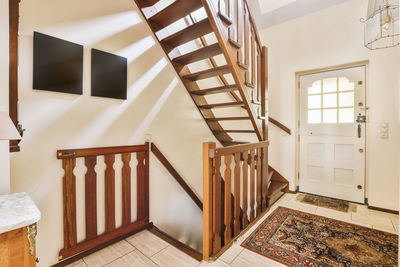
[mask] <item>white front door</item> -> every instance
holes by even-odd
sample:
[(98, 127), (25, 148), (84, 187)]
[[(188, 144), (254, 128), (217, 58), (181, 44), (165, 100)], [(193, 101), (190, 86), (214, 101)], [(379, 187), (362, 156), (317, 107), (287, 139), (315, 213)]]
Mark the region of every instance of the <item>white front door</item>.
[(300, 169), (299, 190), (303, 192), (356, 202), (364, 203), (365, 195), (365, 140), (366, 126), (364, 121), (366, 113), (365, 102), (365, 83), (365, 66), (300, 76)]

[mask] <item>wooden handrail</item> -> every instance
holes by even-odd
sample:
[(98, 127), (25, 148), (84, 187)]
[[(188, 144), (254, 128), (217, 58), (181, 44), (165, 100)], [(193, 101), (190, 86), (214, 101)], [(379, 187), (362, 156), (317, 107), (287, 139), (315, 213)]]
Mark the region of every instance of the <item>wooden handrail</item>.
[(291, 130), (287, 127), (278, 121), (270, 117), (269, 118), (269, 122), (270, 122), (276, 126), (290, 135), (291, 135)]
[(153, 153), (168, 171), (175, 179), (178, 183), (189, 196), (202, 211), (203, 209), (203, 204), (202, 202), (196, 194), (185, 181), (182, 177), (171, 164), (163, 154), (154, 143), (151, 143), (151, 150)]
[(269, 141), (265, 141), (261, 142), (252, 144), (248, 144), (236, 145), (227, 147), (219, 148), (215, 150), (215, 154), (212, 156), (215, 157), (222, 156), (232, 154), (259, 148), (268, 147), (269, 145)]

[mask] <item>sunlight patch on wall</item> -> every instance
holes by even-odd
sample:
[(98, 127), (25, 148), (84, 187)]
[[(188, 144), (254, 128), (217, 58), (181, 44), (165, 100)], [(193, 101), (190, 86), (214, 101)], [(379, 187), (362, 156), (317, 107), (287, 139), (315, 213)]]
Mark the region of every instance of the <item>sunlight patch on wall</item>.
[[(97, 17), (60, 24), (55, 24), (47, 27), (43, 27), (35, 30), (43, 33), (74, 42), (87, 46), (93, 45), (111, 36), (119, 33), (133, 26), (142, 22), (138, 13), (134, 11), (123, 12), (99, 17)], [(32, 34), (32, 29), (23, 31), (22, 34)], [(58, 35), (62, 32), (62, 36)]]
[(152, 67), (139, 79), (131, 86), (128, 89), (128, 100), (123, 103), (126, 105), (128, 105), (134, 101), (151, 82), (167, 65), (167, 62), (165, 58), (162, 58)]
[(128, 60), (128, 64), (132, 62), (142, 55), (152, 47), (156, 44), (152, 36), (148, 36), (144, 38), (118, 51), (119, 55), (127, 58)]
[(176, 87), (178, 83), (178, 79), (174, 78), (165, 90), (157, 101), (153, 106), (151, 110), (143, 120), (143, 122), (138, 126), (136, 131), (130, 140), (130, 144), (131, 143), (135, 144), (141, 141), (140, 139), (146, 132), (149, 127), (160, 111), (162, 107), (163, 107), (169, 96)]

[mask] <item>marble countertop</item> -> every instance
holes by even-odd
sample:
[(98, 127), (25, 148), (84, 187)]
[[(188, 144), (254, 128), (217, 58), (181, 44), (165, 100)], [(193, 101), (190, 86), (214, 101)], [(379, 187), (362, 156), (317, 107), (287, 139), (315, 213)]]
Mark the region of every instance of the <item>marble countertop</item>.
[(28, 194), (23, 192), (24, 193), (17, 193), (6, 195), (0, 195), (0, 234), (24, 227), (30, 225), (39, 221), (42, 215)]

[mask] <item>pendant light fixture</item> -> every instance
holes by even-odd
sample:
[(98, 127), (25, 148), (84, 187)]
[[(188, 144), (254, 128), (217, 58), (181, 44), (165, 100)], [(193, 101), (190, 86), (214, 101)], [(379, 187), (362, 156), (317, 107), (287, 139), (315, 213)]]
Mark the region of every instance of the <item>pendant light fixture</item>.
[(400, 44), (400, 28), (399, 13), (400, 15), (399, 6), (399, 0), (369, 0), (367, 16), (366, 19), (360, 19), (364, 23), (365, 31), (365, 39), (364, 43), (367, 48), (372, 50), (392, 47), (396, 46)]

